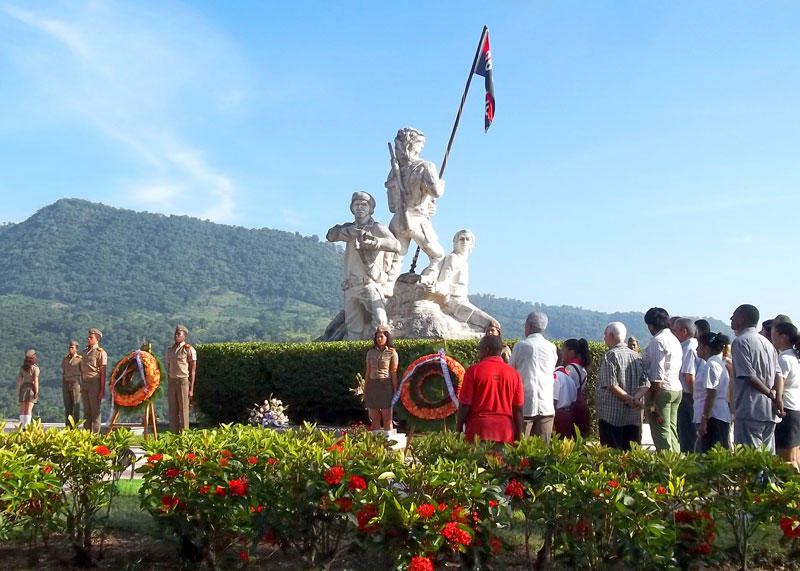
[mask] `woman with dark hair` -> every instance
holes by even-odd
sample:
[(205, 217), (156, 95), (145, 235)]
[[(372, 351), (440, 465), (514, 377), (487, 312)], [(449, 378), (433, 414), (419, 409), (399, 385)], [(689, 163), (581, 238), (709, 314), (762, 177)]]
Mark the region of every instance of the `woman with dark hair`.
[(561, 360), (562, 366), (556, 369), (554, 390), (556, 411), (554, 421), (554, 431), (565, 438), (574, 438), (576, 434), (576, 427), (582, 436), (586, 437), (590, 429), (590, 414), (583, 391), (588, 377), (588, 370), (591, 366), (591, 355), (587, 339), (573, 339), (565, 340), (561, 350)]
[(630, 336), (627, 341), (627, 344), (628, 348), (635, 352), (639, 353), (640, 351), (639, 343), (637, 338), (633, 336)]
[[(502, 341), (501, 325), (496, 320), (492, 320), (488, 326), (485, 331), (485, 335), (490, 335), (499, 337)], [(503, 347), (500, 355), (506, 364), (508, 362), (511, 355), (511, 350), (508, 345), (503, 342)]]
[(697, 355), (705, 361), (699, 368), (693, 387), (694, 406), (693, 411), (698, 436), (696, 447), (698, 452), (705, 453), (717, 443), (727, 449), (730, 445), (730, 422), (731, 418), (728, 397), (730, 382), (728, 371), (722, 359), (723, 348), (731, 342), (728, 337), (720, 333), (707, 332), (698, 337)]
[(397, 389), (397, 371), (399, 360), (390, 332), (386, 326), (381, 325), (377, 329), (374, 336), (374, 346), (368, 352), (366, 358), (366, 367), (364, 397), (365, 406), (368, 410), (372, 430), (381, 430), (381, 419), (385, 430), (390, 432), (393, 428), (391, 400)]
[(26, 352), (24, 361), (19, 371), (17, 379), (17, 392), (20, 405), (20, 412), (19, 416), (20, 422), (19, 427), (23, 428), (31, 422), (33, 406), (38, 401), (39, 383), (39, 368), (36, 364), (36, 352), (32, 349)]
[(771, 333), (774, 346), (779, 352), (779, 366), (781, 375), (784, 379), (783, 388), (783, 402), (784, 416), (775, 429), (775, 441), (777, 453), (785, 460), (793, 464), (796, 470), (800, 471), (800, 363), (798, 359), (800, 355), (800, 342), (797, 329), (793, 324), (781, 322), (773, 325)]
[(657, 450), (669, 449), (678, 452), (680, 448), (677, 432), (677, 418), (679, 405), (682, 397), (682, 387), (679, 377), (683, 354), (681, 344), (669, 328), (669, 314), (663, 308), (653, 307), (646, 312), (644, 319), (649, 331), (653, 336), (643, 354), (643, 359), (648, 377), (651, 383), (648, 400), (647, 415), (652, 437)]

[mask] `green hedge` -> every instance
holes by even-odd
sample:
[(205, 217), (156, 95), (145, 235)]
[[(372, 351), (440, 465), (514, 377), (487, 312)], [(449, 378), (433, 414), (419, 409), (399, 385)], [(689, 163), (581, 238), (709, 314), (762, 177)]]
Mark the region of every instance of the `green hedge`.
[[(198, 409), (212, 423), (245, 421), (248, 408), (272, 394), (289, 407), (289, 416), (293, 422), (304, 421), (343, 424), (365, 419), (365, 413), (359, 399), (348, 390), (355, 385), (355, 375), (364, 373), (366, 353), (372, 344), (368, 341), (305, 343), (223, 343), (197, 346), (198, 358), (195, 398)], [(412, 361), (445, 346), (447, 353), (467, 367), (476, 361), (478, 340), (454, 340), (445, 342), (429, 340), (397, 340), (395, 344), (400, 358), (400, 375)], [(596, 365), (606, 349), (604, 344), (590, 342), (593, 363), (585, 393), (593, 411)], [(515, 342), (506, 340), (511, 347)]]

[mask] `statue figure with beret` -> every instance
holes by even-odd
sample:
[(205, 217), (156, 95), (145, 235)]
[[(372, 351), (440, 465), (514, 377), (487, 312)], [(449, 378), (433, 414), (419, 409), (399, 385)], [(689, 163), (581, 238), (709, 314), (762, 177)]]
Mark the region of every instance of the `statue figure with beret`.
[(99, 342), (102, 337), (102, 332), (95, 327), (89, 330), (86, 348), (81, 353), (80, 370), (82, 379), (81, 386), (81, 395), (85, 419), (84, 428), (100, 433), (101, 425), (101, 405), (105, 389), (106, 370), (108, 358), (107, 353), (99, 346)]
[(183, 325), (177, 325), (174, 332), (174, 344), (167, 348), (165, 358), (168, 381), (167, 394), (170, 432), (176, 433), (189, 428), (189, 418), (190, 400), (193, 396), (197, 356), (196, 349), (186, 342), (188, 331), (187, 327)]
[(400, 251), (401, 244), (389, 228), (375, 221), (372, 216), (376, 205), (374, 198), (366, 192), (355, 192), (351, 198), (350, 209), (354, 216), (355, 221), (333, 226), (328, 231), (326, 237), (329, 242), (346, 242), (344, 261), (345, 277), (342, 287), (344, 294), (344, 316), (347, 340), (370, 339), (379, 325), (388, 325), (385, 307), (384, 288), (388, 281), (389, 260), (386, 256)]
[(394, 150), (391, 154), (392, 167), (386, 182), (389, 209), (394, 215), (388, 227), (401, 243), (400, 255), (394, 255), (386, 290), (387, 295), (392, 296), (394, 286), (402, 268), (403, 258), (407, 252), (412, 239), (429, 258), (429, 264), (421, 273), (423, 280), (427, 277), (435, 278), (438, 274), (440, 265), (446, 254), (433, 228), (431, 217), (436, 211), (434, 200), (439, 198), (444, 194), (445, 184), (439, 177), (436, 167), (432, 162), (424, 160), (419, 156), (425, 142), (425, 136), (421, 131), (408, 127), (399, 130), (394, 140)]

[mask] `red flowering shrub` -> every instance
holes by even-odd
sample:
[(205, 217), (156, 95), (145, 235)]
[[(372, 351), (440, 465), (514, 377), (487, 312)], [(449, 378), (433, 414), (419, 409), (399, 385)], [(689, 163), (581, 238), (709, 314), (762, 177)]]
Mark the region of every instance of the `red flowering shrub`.
[(525, 492), (525, 488), (523, 484), (517, 480), (511, 479), (505, 489), (505, 494), (512, 498), (523, 499)]
[(790, 540), (794, 540), (800, 538), (800, 520), (790, 517), (782, 517), (779, 525), (785, 537)]
[(330, 485), (334, 485), (339, 484), (344, 476), (344, 469), (340, 466), (333, 466), (325, 472), (324, 477), (326, 481)]
[(380, 522), (375, 522), (372, 520), (378, 517), (378, 510), (373, 504), (366, 504), (357, 514), (358, 530), (367, 534), (372, 534), (376, 532), (380, 529)]
[(417, 509), (417, 513), (420, 518), (424, 519), (428, 519), (434, 516), (436, 512), (436, 508), (432, 505), (428, 503), (425, 503), (420, 505)]
[(165, 471), (165, 476), (168, 478), (176, 478), (181, 475), (182, 471), (176, 468), (170, 468)]
[(426, 557), (414, 556), (416, 557), (412, 557), (409, 566), (409, 571), (434, 571), (434, 565), (430, 558)]
[(229, 483), (229, 487), (231, 495), (235, 497), (238, 496), (240, 497), (246, 495), (248, 488), (247, 482), (246, 478), (243, 476), (239, 478), (231, 480)]
[(461, 528), (457, 522), (448, 522), (443, 528), (441, 532), (442, 536), (453, 544), (459, 545), (469, 546), (471, 542), (472, 538), (469, 532)]
[(348, 484), (348, 488), (353, 491), (359, 490), (363, 490), (367, 488), (366, 482), (363, 477), (356, 475), (351, 475)]
[(340, 511), (348, 511), (352, 509), (353, 503), (349, 498), (341, 497), (336, 499), (333, 503), (337, 505)]
[(94, 448), (94, 451), (98, 454), (105, 456), (110, 454), (110, 450), (106, 446), (102, 445), (99, 445)]

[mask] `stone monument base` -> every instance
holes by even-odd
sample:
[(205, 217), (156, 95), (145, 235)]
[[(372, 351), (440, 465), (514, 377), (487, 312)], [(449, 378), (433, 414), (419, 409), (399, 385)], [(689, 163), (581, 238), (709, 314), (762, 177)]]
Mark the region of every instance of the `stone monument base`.
[(470, 326), (444, 313), (440, 305), (429, 299), (430, 295), (420, 282), (420, 275), (407, 273), (399, 276), (394, 288), (394, 295), (387, 300), (386, 307), (390, 331), (395, 338), (442, 339), (470, 339), (482, 337), (484, 331)]

